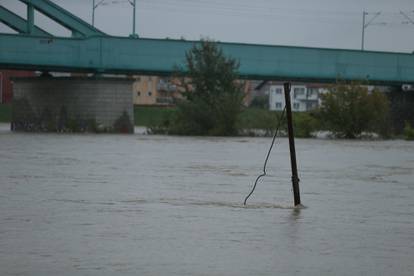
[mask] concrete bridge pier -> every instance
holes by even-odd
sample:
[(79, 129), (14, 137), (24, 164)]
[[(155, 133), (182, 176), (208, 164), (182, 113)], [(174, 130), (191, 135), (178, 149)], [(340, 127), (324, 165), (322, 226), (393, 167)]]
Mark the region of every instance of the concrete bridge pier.
[(96, 77), (95, 78), (81, 77), (33, 77), (29, 78), (14, 78), (11, 130), (16, 131), (49, 132), (93, 132), (116, 133), (133, 133), (134, 120), (132, 87), (133, 81), (128, 79)]

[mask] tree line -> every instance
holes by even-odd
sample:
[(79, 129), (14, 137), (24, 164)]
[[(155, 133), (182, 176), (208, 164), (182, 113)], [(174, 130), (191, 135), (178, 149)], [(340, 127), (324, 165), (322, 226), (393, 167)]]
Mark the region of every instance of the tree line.
[[(179, 79), (179, 86), (182, 90), (183, 98), (177, 101), (177, 111), (160, 123), (151, 127), (152, 131), (156, 133), (164, 133), (178, 135), (200, 135), (231, 136), (238, 135), (244, 131), (243, 127), (247, 118), (242, 118), (244, 113), (242, 84), (238, 80), (238, 62), (234, 59), (225, 55), (215, 42), (205, 40), (195, 46), (186, 53), (186, 68), (177, 69), (176, 79)], [(382, 137), (387, 138), (404, 133), (410, 134), (414, 124), (413, 105), (406, 100), (407, 95), (397, 90), (391, 91), (388, 96), (384, 93), (374, 90), (369, 92), (367, 87), (355, 82), (349, 83), (342, 82), (331, 86), (329, 92), (321, 95), (322, 103), (318, 109), (307, 113), (301, 114), (296, 113), (295, 128), (298, 136), (308, 137), (318, 130), (328, 130), (334, 137), (351, 139), (358, 138), (367, 133), (375, 133)], [(255, 121), (252, 125), (263, 125), (262, 129), (268, 129), (270, 133), (281, 118), (280, 113), (267, 111), (258, 116), (250, 119)], [(252, 102), (257, 105), (267, 105), (266, 100), (260, 98)]]

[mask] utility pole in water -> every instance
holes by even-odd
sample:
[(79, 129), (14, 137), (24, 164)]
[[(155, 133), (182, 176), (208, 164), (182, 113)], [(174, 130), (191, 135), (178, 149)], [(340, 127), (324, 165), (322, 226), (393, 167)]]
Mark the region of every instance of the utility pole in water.
[(301, 204), (299, 186), (299, 181), (297, 168), (295, 145), (293, 127), (292, 117), (291, 104), (290, 94), (291, 90), (291, 83), (287, 82), (284, 85), (285, 103), (286, 107), (286, 111), (288, 130), (289, 143), (290, 153), (291, 164), (292, 176), (292, 183), (294, 199), (294, 206)]

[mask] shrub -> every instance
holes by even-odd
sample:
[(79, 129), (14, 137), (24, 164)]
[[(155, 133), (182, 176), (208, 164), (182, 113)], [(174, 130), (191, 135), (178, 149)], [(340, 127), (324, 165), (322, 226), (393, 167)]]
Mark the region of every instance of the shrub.
[(322, 104), (320, 110), (320, 117), (328, 131), (332, 131), (335, 136), (342, 138), (355, 138), (359, 136), (364, 132), (375, 132), (385, 137), (389, 131), (389, 105), (387, 97), (382, 93), (375, 90), (369, 93), (367, 88), (356, 83), (349, 84), (338, 84), (332, 87), (328, 93), (322, 95)]
[(295, 137), (306, 138), (310, 138), (314, 136), (314, 132), (318, 130), (320, 128), (320, 124), (318, 120), (312, 113), (304, 112), (298, 112), (293, 114), (293, 118), (294, 132)]
[(258, 108), (269, 109), (269, 96), (267, 95), (261, 95), (263, 96), (258, 96), (254, 97), (252, 101), (251, 102), (249, 107), (254, 108)]
[(127, 112), (125, 110), (120, 117), (116, 120), (113, 126), (113, 130), (116, 132), (125, 133), (132, 133), (133, 131), (133, 126), (131, 122), (130, 118)]
[(412, 127), (411, 126), (407, 121), (405, 124), (404, 132), (404, 136), (406, 140), (414, 140), (414, 128)]

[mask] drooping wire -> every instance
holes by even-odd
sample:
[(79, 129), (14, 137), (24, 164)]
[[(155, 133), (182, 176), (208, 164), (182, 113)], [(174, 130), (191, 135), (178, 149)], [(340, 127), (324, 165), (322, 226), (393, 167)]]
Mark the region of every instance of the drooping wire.
[(249, 194), (247, 195), (244, 201), (244, 205), (246, 205), (246, 203), (249, 198), (253, 193), (255, 190), (259, 179), (267, 175), (266, 169), (269, 157), (273, 147), (274, 146), (277, 135), (281, 126), (282, 121), (283, 121), (286, 109), (286, 105), (283, 110), (279, 121), (272, 140), (271, 145), (269, 149), (264, 163), (262, 175), (261, 173), (256, 179), (253, 187)]

